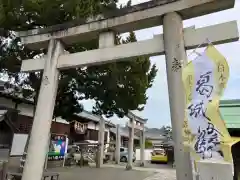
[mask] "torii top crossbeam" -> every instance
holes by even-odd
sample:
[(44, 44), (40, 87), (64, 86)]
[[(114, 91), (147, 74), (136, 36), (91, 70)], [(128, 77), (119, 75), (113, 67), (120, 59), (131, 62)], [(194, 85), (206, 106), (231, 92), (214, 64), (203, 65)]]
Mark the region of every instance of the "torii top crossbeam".
[(97, 38), (100, 32), (111, 30), (121, 33), (142, 29), (160, 25), (162, 24), (162, 16), (167, 13), (172, 12), (176, 12), (180, 13), (183, 19), (187, 19), (211, 13), (227, 9), (234, 7), (235, 0), (153, 0), (148, 2), (126, 8), (113, 11), (105, 13), (94, 18), (86, 20), (80, 20), (63, 24), (53, 26), (46, 28), (31, 30), (17, 33), (19, 37), (21, 37), (23, 43), (27, 46), (32, 49), (46, 48), (49, 40), (53, 38), (57, 39), (61, 39), (62, 42), (66, 44), (72, 44), (76, 42), (84, 41), (92, 39)]
[(138, 116), (131, 112), (130, 111), (127, 115), (128, 118), (133, 119), (137, 122), (142, 124), (146, 124), (148, 119), (144, 119)]

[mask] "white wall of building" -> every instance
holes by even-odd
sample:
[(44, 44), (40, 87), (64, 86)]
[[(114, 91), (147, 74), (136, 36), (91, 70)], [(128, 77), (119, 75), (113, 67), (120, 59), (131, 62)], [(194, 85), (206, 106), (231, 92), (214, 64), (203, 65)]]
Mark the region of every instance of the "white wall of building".
[(28, 135), (29, 134), (14, 134), (12, 145), (10, 153), (10, 156), (18, 156), (23, 155), (25, 146), (26, 146)]
[[(147, 161), (151, 161), (151, 152), (153, 152), (153, 149), (145, 149), (144, 154), (145, 152), (145, 160)], [(136, 160), (139, 161), (140, 159), (140, 148), (138, 149), (136, 149)]]

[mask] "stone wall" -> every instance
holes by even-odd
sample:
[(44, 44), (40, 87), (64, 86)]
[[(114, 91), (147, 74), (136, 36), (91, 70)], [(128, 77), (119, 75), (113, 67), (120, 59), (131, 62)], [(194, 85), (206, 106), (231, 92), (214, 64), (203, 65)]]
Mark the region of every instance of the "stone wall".
[[(18, 156), (14, 156), (13, 158), (13, 156), (9, 158), (8, 165), (8, 169), (12, 171), (16, 172), (19, 170), (20, 162), (20, 158), (22, 157)], [(51, 168), (60, 167), (63, 165), (63, 160), (59, 161), (48, 161), (47, 168)]]

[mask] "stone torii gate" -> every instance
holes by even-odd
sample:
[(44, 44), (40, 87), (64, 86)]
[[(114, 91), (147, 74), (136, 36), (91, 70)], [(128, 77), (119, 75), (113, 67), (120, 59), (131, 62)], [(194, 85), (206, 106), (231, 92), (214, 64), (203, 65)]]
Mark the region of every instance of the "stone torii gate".
[[(59, 78), (59, 70), (71, 68), (88, 66), (118, 61), (127, 60), (132, 57), (141, 56), (166, 55), (166, 63), (169, 97), (173, 136), (175, 143), (175, 153), (177, 180), (191, 180), (193, 177), (188, 153), (183, 151), (182, 126), (184, 115), (184, 92), (181, 77), (181, 60), (186, 64), (186, 49), (192, 49), (198, 47), (200, 43), (204, 47), (207, 43), (202, 44), (207, 38), (214, 44), (218, 44), (236, 41), (238, 40), (238, 33), (236, 21), (221, 24), (198, 29), (192, 28), (183, 29), (183, 20), (227, 9), (234, 7), (235, 0), (154, 0), (149, 2), (108, 13), (104, 16), (99, 15), (96, 19), (92, 18), (84, 21), (73, 22), (54, 26), (42, 29), (38, 29), (17, 33), (24, 45), (31, 49), (49, 48), (47, 55), (39, 59), (23, 60), (21, 70), (25, 72), (43, 70), (43, 76), (35, 115), (22, 180), (40, 180), (42, 175), (52, 118)], [(122, 33), (151, 27), (159, 25), (163, 25), (163, 35), (157, 35), (152, 39), (128, 44), (118, 45), (114, 45), (114, 36), (115, 32)], [(81, 41), (87, 41), (94, 38), (99, 38), (99, 48), (94, 50), (70, 54), (64, 51), (64, 44), (68, 45)], [(175, 66), (180, 67), (175, 70)], [(38, 156), (35, 155), (38, 151)]]
[(129, 130), (129, 134), (128, 151), (128, 163), (126, 167), (127, 171), (128, 170), (132, 169), (133, 158), (133, 154), (134, 136), (135, 130), (139, 130), (140, 132), (140, 165), (143, 166), (144, 166), (145, 158), (145, 151), (144, 153), (145, 147), (145, 128), (144, 126), (147, 121), (147, 119), (143, 119), (137, 116), (131, 112), (129, 112), (127, 116), (129, 118), (129, 122), (127, 123)]
[[(148, 119), (143, 119), (137, 116), (131, 112), (129, 112), (127, 116), (129, 118), (129, 122), (128, 120), (127, 125), (129, 129), (128, 154), (128, 162), (126, 168), (128, 170), (132, 169), (133, 155), (134, 136), (135, 131), (133, 130), (137, 130), (140, 131), (140, 166), (144, 166), (145, 160), (145, 129), (144, 125), (146, 124), (147, 120)], [(120, 128), (119, 123), (116, 127), (116, 143), (115, 160), (116, 164), (119, 164), (120, 160), (120, 146), (121, 142)]]

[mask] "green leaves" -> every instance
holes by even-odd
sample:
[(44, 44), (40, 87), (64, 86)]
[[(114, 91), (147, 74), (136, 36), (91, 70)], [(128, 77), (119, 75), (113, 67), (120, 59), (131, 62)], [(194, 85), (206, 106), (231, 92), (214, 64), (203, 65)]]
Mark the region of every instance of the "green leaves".
[(172, 127), (170, 126), (162, 126), (161, 129), (163, 131), (163, 135), (169, 139), (170, 140), (172, 140)]
[[(115, 114), (122, 118), (128, 111), (137, 109), (142, 110), (147, 101), (146, 90), (151, 87), (157, 71), (155, 64), (152, 67), (149, 58), (145, 57), (136, 57), (129, 61), (101, 65), (67, 70), (61, 71), (59, 79), (60, 79), (55, 108), (54, 112), (54, 116), (60, 116), (70, 121), (73, 114), (81, 112), (83, 108), (81, 104), (81, 100), (86, 99), (91, 99), (96, 101), (93, 107), (93, 112), (100, 115), (105, 114), (108, 118)], [(50, 0), (36, 0), (12, 1), (0, 0), (0, 28), (0, 46), (0, 69), (2, 73), (8, 74), (13, 86), (19, 87), (26, 98), (30, 97), (34, 97), (36, 103), (41, 80), (41, 73), (30, 73), (23, 76), (19, 73), (22, 60), (33, 58), (41, 54), (46, 53), (46, 50), (32, 51), (22, 46), (19, 39), (16, 38), (12, 30), (26, 30), (36, 28), (40, 28), (73, 20), (80, 19), (84, 19), (100, 14), (104, 14), (107, 10), (112, 10), (117, 8), (116, 4), (117, 0)], [(78, 43), (64, 48), (71, 53), (84, 51), (98, 48), (98, 40), (97, 39), (84, 43)], [(130, 32), (129, 36), (123, 40), (118, 33), (115, 40), (116, 44), (128, 43), (137, 41), (134, 32)], [(130, 6), (131, 2), (127, 4)]]

